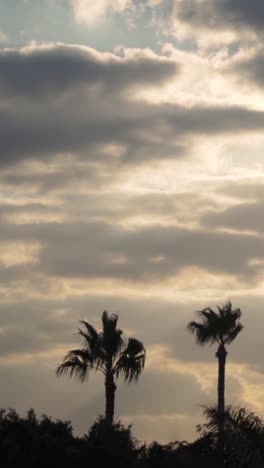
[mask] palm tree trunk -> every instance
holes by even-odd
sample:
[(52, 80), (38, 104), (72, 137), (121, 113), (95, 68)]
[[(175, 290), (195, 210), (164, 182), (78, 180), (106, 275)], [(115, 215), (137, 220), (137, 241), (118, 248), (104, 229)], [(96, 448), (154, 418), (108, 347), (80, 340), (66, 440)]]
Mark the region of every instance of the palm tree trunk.
[(227, 352), (225, 348), (224, 344), (221, 344), (218, 349), (216, 355), (218, 359), (218, 404), (219, 426), (219, 431), (220, 433), (223, 429), (224, 420), (225, 406), (225, 369)]
[(115, 405), (115, 395), (116, 387), (113, 376), (111, 371), (108, 371), (106, 376), (105, 379), (105, 396), (106, 400), (105, 413), (105, 418), (111, 425), (113, 424)]

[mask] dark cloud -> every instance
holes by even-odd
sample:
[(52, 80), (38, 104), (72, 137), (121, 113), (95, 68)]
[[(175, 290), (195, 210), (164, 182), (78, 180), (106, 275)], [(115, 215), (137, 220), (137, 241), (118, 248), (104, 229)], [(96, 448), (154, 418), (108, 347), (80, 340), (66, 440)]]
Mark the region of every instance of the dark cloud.
[(47, 216), (51, 215), (55, 215), (59, 213), (59, 209), (54, 206), (38, 202), (30, 202), (23, 204), (14, 204), (16, 203), (10, 204), (6, 203), (0, 204), (0, 220), (4, 221), (10, 218), (15, 218), (19, 217), (25, 220), (30, 216), (38, 216), (43, 217), (45, 220)]
[[(197, 266), (210, 271), (226, 273), (239, 277), (250, 277), (256, 274), (255, 268), (248, 265), (249, 260), (253, 258), (263, 258), (264, 253), (262, 240), (249, 236), (229, 235), (225, 234), (156, 226), (135, 231), (131, 231), (105, 225), (71, 225), (54, 225), (46, 239), (46, 247), (40, 253), (40, 269), (47, 273), (62, 276), (83, 276), (128, 278), (135, 281), (142, 280), (161, 279), (174, 274), (187, 266)], [(89, 238), (89, 248), (85, 247)]]
[(27, 353), (33, 355), (39, 352), (48, 351), (61, 344), (71, 346), (76, 340), (75, 331), (77, 330), (81, 317), (78, 312), (71, 308), (62, 301), (54, 299), (43, 299), (41, 301), (26, 299), (20, 300), (19, 308), (17, 302), (6, 302), (3, 300), (0, 305), (0, 327), (1, 331), (0, 350), (0, 358), (10, 355), (17, 355)]
[[(154, 105), (132, 97), (126, 93), (114, 93), (112, 88), (127, 90), (131, 84), (158, 85), (161, 81), (161, 74), (164, 79), (172, 76), (174, 64), (165, 60), (144, 57), (129, 59), (110, 60), (105, 64), (101, 55), (94, 53), (93, 60), (94, 71), (91, 73), (93, 84), (91, 89), (89, 80), (81, 87), (76, 77), (80, 73), (73, 62), (73, 72), (67, 75), (63, 67), (47, 65), (47, 60), (58, 64), (62, 54), (62, 60), (71, 69), (71, 59), (80, 60), (79, 55), (86, 55), (79, 47), (60, 46), (49, 49), (35, 48), (28, 56), (18, 51), (8, 51), (4, 53), (5, 61), (9, 61), (22, 72), (17, 73), (6, 64), (3, 68), (3, 87), (11, 86), (12, 98), (6, 98), (6, 90), (2, 90), (3, 98), (8, 101), (0, 111), (0, 164), (5, 166), (29, 158), (36, 160), (52, 158), (58, 154), (76, 154), (83, 159), (93, 161), (118, 160), (135, 164), (152, 160), (164, 160), (184, 156), (194, 137), (211, 135), (240, 134), (241, 131), (248, 132), (262, 131), (264, 124), (264, 113), (240, 107), (206, 107), (196, 106), (189, 108), (171, 104)], [(103, 145), (117, 145), (121, 150), (105, 150), (101, 150)], [(35, 98), (44, 88), (48, 95), (41, 101)], [(17, 95), (26, 89), (26, 95), (23, 99)], [(104, 80), (104, 87), (100, 88), (101, 74)], [(105, 66), (106, 70), (98, 72), (97, 68)], [(88, 68), (93, 66), (87, 58)], [(130, 72), (134, 65), (137, 72)], [(27, 66), (22, 67), (25, 59)], [(45, 73), (37, 71), (46, 69)], [(120, 78), (122, 86), (117, 83)], [(64, 86), (64, 78), (68, 84)]]
[(228, 208), (219, 212), (216, 212), (207, 214), (203, 217), (203, 221), (206, 226), (215, 226), (229, 228), (237, 230), (252, 231), (263, 233), (264, 229), (264, 225), (263, 214), (264, 207), (263, 202), (259, 202), (255, 203), (244, 203), (234, 206)]
[(160, 58), (154, 55), (150, 56), (142, 52), (132, 57), (122, 59), (112, 54), (100, 54), (87, 47), (63, 45), (50, 46), (17, 50), (4, 50), (0, 52), (0, 89), (5, 96), (9, 94), (12, 98), (19, 96), (27, 96), (38, 99), (56, 93), (56, 99), (61, 98), (66, 91), (75, 91), (81, 87), (88, 90), (93, 85), (102, 86), (106, 90), (119, 93), (131, 86), (144, 85), (157, 85), (167, 80), (178, 72), (177, 64), (166, 58)]
[(246, 201), (256, 201), (264, 197), (264, 185), (258, 182), (237, 182), (233, 181), (231, 182), (226, 182), (217, 187), (216, 192), (234, 199)]
[[(0, 53), (0, 66), (1, 70), (0, 83), (1, 98), (6, 104), (0, 113), (1, 127), (1, 164), (7, 164), (29, 158), (47, 158), (57, 153), (85, 152), (85, 157), (98, 161), (102, 156), (99, 146), (106, 144), (123, 144), (125, 152), (132, 145), (140, 149), (145, 143), (145, 133), (159, 125), (158, 111), (154, 108), (135, 103), (130, 105), (130, 100), (126, 95), (131, 87), (159, 86), (177, 73), (177, 65), (169, 59), (141, 52), (122, 59), (112, 54), (101, 54), (89, 48), (74, 46), (56, 46), (31, 48), (26, 50), (7, 50)], [(150, 123), (148, 123), (152, 110), (154, 115)], [(151, 150), (149, 137), (147, 150)], [(178, 146), (173, 144), (173, 153)]]
[(136, 218), (143, 219), (147, 219), (152, 223), (161, 221), (165, 224), (174, 224), (178, 223), (185, 224), (192, 223), (199, 220), (201, 213), (206, 212), (215, 207), (216, 203), (201, 194), (193, 193), (166, 193), (165, 191), (158, 193), (137, 194), (121, 193), (108, 193), (106, 198), (105, 193), (92, 192), (84, 195), (69, 193), (63, 196), (65, 203), (63, 208), (67, 213), (68, 219), (78, 221), (83, 220), (85, 215), (95, 220), (102, 220), (109, 223), (131, 221)]
[(256, 28), (261, 31), (263, 27), (264, 23), (264, 5), (262, 1), (256, 0), (216, 0), (218, 10), (223, 14), (223, 21), (229, 20), (230, 25), (234, 26), (237, 24), (242, 27), (246, 25), (247, 26), (252, 27), (253, 31)]
[[(132, 155), (135, 160), (150, 159), (160, 157), (162, 152), (164, 158), (173, 156), (183, 150), (178, 143), (172, 140), (168, 144), (165, 153), (161, 149), (163, 140), (171, 133), (170, 126), (161, 126), (165, 111), (156, 106), (127, 101), (120, 98), (114, 98), (110, 95), (88, 97), (82, 95), (77, 98), (70, 97), (62, 102), (46, 101), (39, 113), (39, 105), (18, 110), (16, 106), (0, 115), (2, 123), (0, 134), (2, 155), (1, 164), (7, 164), (28, 158), (42, 158), (46, 159), (57, 153), (82, 153), (84, 158), (95, 161), (106, 158), (105, 152), (101, 153), (100, 146), (107, 144), (122, 145), (125, 157), (132, 161)], [(156, 132), (156, 137), (160, 142), (160, 146), (153, 142), (152, 132)], [(114, 156), (110, 150), (109, 159)]]
[[(27, 265), (25, 268), (60, 277), (118, 278), (122, 280), (143, 281), (161, 280), (176, 274), (184, 268), (196, 266), (215, 273), (229, 274), (241, 279), (253, 280), (258, 272), (258, 267), (250, 264), (250, 260), (257, 258), (262, 259), (264, 255), (262, 239), (248, 235), (231, 234), (173, 227), (164, 227), (157, 225), (145, 228), (131, 230), (104, 223), (79, 223), (46, 223), (18, 225), (14, 231), (12, 225), (3, 225), (1, 232), (1, 240), (21, 240), (29, 242), (36, 241), (42, 245), (39, 255), (39, 260), (38, 264)], [(10, 267), (13, 275), (17, 271), (23, 275), (23, 266)], [(6, 268), (6, 274), (10, 273), (10, 268)]]
[(210, 29), (228, 29), (233, 30), (238, 29), (243, 31), (243, 28), (248, 28), (253, 30), (257, 29), (261, 34), (264, 23), (264, 6), (262, 2), (258, 0), (203, 0), (202, 2), (195, 0), (184, 0), (186, 1), (176, 2), (177, 6), (175, 10), (179, 20), (195, 27)]
[(239, 80), (243, 79), (263, 89), (264, 77), (264, 49), (258, 49), (255, 53), (247, 58), (242, 58), (236, 61), (228, 67), (229, 71), (236, 74)]
[[(28, 193), (29, 198), (33, 195), (40, 197), (54, 194), (67, 193), (72, 193), (77, 185), (79, 189), (83, 188), (87, 192), (96, 190), (98, 196), (98, 189), (106, 187), (109, 189), (124, 175), (119, 163), (116, 162), (108, 156), (107, 159), (98, 148), (97, 153), (99, 161), (85, 161), (77, 158), (77, 156), (68, 158), (67, 156), (63, 155), (51, 158), (47, 160), (39, 162), (39, 166), (35, 167), (33, 158), (29, 161), (23, 161), (17, 162), (16, 166), (5, 166), (0, 173), (1, 189), (9, 193), (15, 189), (23, 197)], [(28, 199), (24, 206), (20, 208), (16, 202), (10, 212), (21, 211), (27, 211), (27, 206), (31, 204)], [(49, 205), (50, 212), (60, 211), (60, 207), (56, 207)], [(7, 213), (7, 208), (3, 207), (0, 209)], [(65, 200), (61, 199), (58, 201), (63, 204)], [(44, 211), (44, 208), (38, 211)], [(80, 202), (85, 200), (79, 200)]]
[[(53, 102), (43, 108), (40, 114), (38, 108), (27, 112), (16, 110), (0, 113), (2, 124), (0, 131), (1, 164), (7, 164), (27, 158), (47, 158), (55, 153), (72, 152), (81, 152), (86, 159), (98, 161), (100, 157), (100, 144), (123, 145), (124, 151), (121, 160), (132, 162), (142, 162), (153, 159), (166, 159), (185, 154), (184, 137), (214, 135), (236, 133), (243, 131), (253, 132), (262, 131), (264, 124), (264, 113), (260, 111), (253, 111), (237, 107), (223, 108), (204, 108), (198, 107), (187, 109), (176, 106), (156, 106), (136, 102), (127, 104), (104, 97), (102, 100), (90, 98), (84, 110), (84, 103), (70, 101), (65, 105), (56, 106)], [(110, 150), (109, 158), (114, 157)]]

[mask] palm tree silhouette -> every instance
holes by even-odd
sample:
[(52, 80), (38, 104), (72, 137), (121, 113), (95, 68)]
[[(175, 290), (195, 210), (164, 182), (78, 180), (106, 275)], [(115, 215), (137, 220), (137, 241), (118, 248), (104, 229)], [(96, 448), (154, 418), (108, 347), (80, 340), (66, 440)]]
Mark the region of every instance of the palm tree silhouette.
[(115, 406), (116, 378), (122, 376), (124, 380), (130, 382), (138, 379), (144, 367), (146, 352), (142, 343), (134, 338), (130, 338), (125, 342), (122, 337), (123, 331), (117, 328), (118, 315), (114, 314), (109, 316), (105, 310), (102, 315), (102, 330), (98, 331), (91, 325), (85, 321), (81, 321), (86, 331), (79, 329), (78, 333), (83, 337), (83, 345), (81, 349), (75, 349), (68, 352), (63, 361), (56, 370), (57, 376), (68, 374), (70, 378), (74, 377), (79, 381), (83, 382), (88, 378), (90, 370), (99, 371), (104, 374), (105, 386), (105, 397), (106, 401), (105, 410), (105, 419), (111, 424), (113, 424), (114, 412)]
[[(228, 302), (222, 307), (217, 306), (219, 313), (215, 312), (210, 308), (206, 308), (198, 312), (198, 316), (201, 318), (201, 322), (191, 321), (188, 325), (188, 329), (190, 332), (195, 334), (197, 343), (201, 345), (218, 343), (218, 348), (216, 354), (218, 361), (218, 412), (220, 422), (223, 419), (225, 411), (225, 369), (227, 352), (225, 346), (231, 344), (244, 327), (240, 324), (241, 310), (239, 309), (232, 310), (232, 306), (231, 302)], [(221, 428), (222, 421), (219, 425), (219, 430)]]
[[(228, 406), (225, 410), (224, 430), (222, 440), (222, 451), (225, 457), (225, 461), (229, 466), (250, 467), (262, 467), (264, 458), (264, 421), (251, 411), (245, 408)], [(205, 407), (204, 413), (206, 417), (207, 421), (200, 429), (204, 429), (204, 435), (209, 433), (217, 443), (218, 436), (219, 418), (218, 410), (213, 406)]]

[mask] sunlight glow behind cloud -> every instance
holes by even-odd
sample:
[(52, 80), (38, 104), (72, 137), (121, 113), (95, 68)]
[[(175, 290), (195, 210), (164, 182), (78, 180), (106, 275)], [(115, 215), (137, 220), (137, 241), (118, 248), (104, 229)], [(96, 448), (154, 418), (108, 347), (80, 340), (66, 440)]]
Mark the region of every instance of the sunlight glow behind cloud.
[(95, 1), (87, 0), (72, 0), (72, 5), (73, 11), (77, 21), (89, 24), (95, 24), (99, 20), (103, 19), (106, 14), (110, 13), (122, 13), (128, 10), (133, 9), (133, 2), (130, 0), (99, 0)]

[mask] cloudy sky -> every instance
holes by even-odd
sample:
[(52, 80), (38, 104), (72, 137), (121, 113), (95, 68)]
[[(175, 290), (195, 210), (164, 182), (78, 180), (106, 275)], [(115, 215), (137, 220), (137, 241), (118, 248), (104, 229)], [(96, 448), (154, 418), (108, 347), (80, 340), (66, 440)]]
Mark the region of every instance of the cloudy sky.
[(133, 422), (134, 434), (142, 440), (194, 439), (196, 426), (202, 419), (200, 405), (216, 401), (217, 364), (213, 349), (199, 349), (185, 328), (197, 310), (229, 301), (242, 310), (245, 329), (228, 351), (227, 386), (227, 403), (245, 405), (260, 414), (264, 413), (263, 317), (264, 297), (264, 157), (264, 48), (263, 44), (264, 4), (259, 0), (70, 0), (0, 0), (0, 222), (0, 359), (1, 407), (14, 407), (23, 414), (30, 407), (58, 418), (71, 419), (78, 435), (84, 433), (104, 407), (104, 387), (100, 376), (92, 375), (87, 385), (56, 378), (55, 369), (67, 350), (81, 344), (76, 333), (80, 318), (99, 326), (102, 310), (118, 313), (121, 329), (143, 341), (147, 349), (147, 365), (138, 385), (118, 384), (116, 412), (124, 423)]

